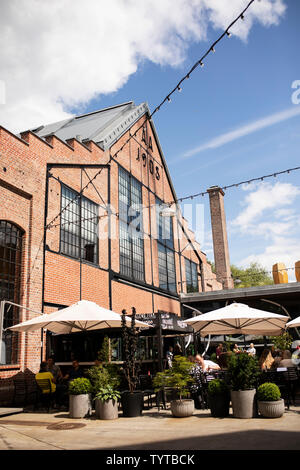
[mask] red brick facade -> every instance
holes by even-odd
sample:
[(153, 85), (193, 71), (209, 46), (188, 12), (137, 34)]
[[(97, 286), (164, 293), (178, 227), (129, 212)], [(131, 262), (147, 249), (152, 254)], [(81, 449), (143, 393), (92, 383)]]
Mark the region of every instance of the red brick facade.
[[(104, 151), (92, 141), (82, 143), (75, 139), (65, 142), (54, 136), (42, 140), (31, 132), (23, 133), (20, 138), (0, 127), (0, 220), (7, 220), (24, 230), (23, 242), (20, 304), (37, 311), (52, 312), (58, 305), (68, 306), (81, 298), (93, 301), (104, 307), (120, 313), (124, 307), (129, 313), (132, 306), (136, 307), (138, 313), (151, 313), (160, 310), (180, 314), (179, 295), (160, 291), (159, 283), (157, 242), (155, 238), (156, 226), (155, 212), (149, 207), (156, 204), (156, 196), (165, 202), (174, 201), (174, 195), (164, 161), (151, 124), (147, 122), (147, 141), (142, 141), (142, 128), (115, 158), (110, 158), (125, 143), (129, 136), (127, 131), (109, 150)], [(88, 165), (104, 165), (109, 163), (109, 168), (104, 168), (94, 181), (83, 192), (84, 196), (100, 206), (99, 237), (99, 262), (97, 266), (60, 254), (60, 216), (45, 230), (46, 236), (44, 241), (44, 228), (60, 213), (61, 195), (61, 182), (79, 193), (100, 169)], [(143, 218), (145, 236), (144, 243), (144, 282), (140, 284), (118, 278), (119, 271), (118, 182), (119, 165), (141, 182), (144, 209)], [(199, 282), (199, 291), (220, 289), (221, 285), (216, 279), (192, 232), (188, 229), (186, 220), (180, 217), (180, 224), (173, 220), (177, 294), (186, 290), (185, 257), (198, 264)], [(5, 378), (27, 369), (35, 373), (38, 369), (41, 357), (41, 335), (40, 331), (29, 334), (20, 334), (19, 363), (9, 366), (0, 366), (0, 378)], [(108, 219), (105, 207), (110, 201), (113, 211), (111, 221), (113, 236), (108, 240)], [(68, 164), (86, 166), (77, 168), (49, 166), (48, 191), (46, 191), (46, 180), (47, 164)], [(22, 310), (20, 321), (28, 319), (35, 315), (32, 311)], [(130, 130), (131, 134), (139, 127), (146, 117), (142, 117)], [(148, 147), (150, 136), (153, 150)], [(48, 211), (45, 222), (45, 206)], [(202, 259), (202, 269), (198, 259)], [(178, 244), (178, 234), (181, 238)]]

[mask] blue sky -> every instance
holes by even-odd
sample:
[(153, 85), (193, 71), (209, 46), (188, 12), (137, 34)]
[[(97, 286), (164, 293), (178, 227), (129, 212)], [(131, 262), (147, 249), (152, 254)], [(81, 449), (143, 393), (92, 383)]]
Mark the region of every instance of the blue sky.
[[(39, 44), (35, 45), (39, 31), (35, 29), (22, 45), (18, 64), (2, 51), (2, 61), (8, 71), (3, 77), (7, 85), (7, 106), (0, 106), (0, 120), (11, 129), (17, 118), (19, 127), (24, 128), (61, 119), (70, 114), (83, 113), (131, 100), (138, 104), (146, 100), (152, 111), (201, 56), (222, 31), (220, 25), (227, 24), (224, 15), (235, 4), (231, 17), (249, 2), (241, 0), (227, 1), (214, 0), (215, 10), (201, 9), (207, 0), (193, 2), (185, 0), (137, 3), (132, 0), (128, 2), (126, 11), (119, 0), (114, 3), (119, 5), (120, 27), (110, 28), (99, 46), (99, 57), (93, 49), (96, 37), (89, 37), (90, 24), (75, 35), (76, 21), (81, 21), (82, 4), (73, 0), (74, 31), (70, 28), (65, 36), (54, 21), (62, 3), (68, 5), (68, 0), (53, 3), (52, 19), (45, 1), (37, 13), (31, 0), (27, 0), (26, 5), (31, 14), (24, 20), (22, 12), (26, 2), (21, 0), (16, 11), (16, 1), (12, 0), (2, 16), (12, 22), (12, 32), (4, 37), (13, 52), (34, 23), (44, 27)], [(261, 4), (270, 8), (263, 19), (250, 13), (245, 19), (245, 28), (249, 17), (253, 23), (248, 26), (247, 34), (239, 33), (223, 40), (207, 58), (203, 68), (198, 68), (182, 86), (182, 92), (174, 95), (153, 118), (178, 197), (204, 191), (211, 185), (223, 186), (294, 167), (299, 166), (300, 120), (300, 104), (292, 103), (292, 83), (300, 79), (299, 47), (300, 31), (299, 27), (300, 5), (297, 0), (262, 0)], [(283, 262), (290, 268), (300, 257), (299, 209), (300, 203), (299, 171), (252, 185), (226, 190), (225, 201), (231, 262), (242, 267), (256, 260), (271, 270), (273, 263)], [(193, 204), (204, 204), (205, 215), (203, 247), (209, 259), (213, 260), (210, 229), (208, 197), (193, 199)], [(30, 48), (32, 61), (39, 65), (40, 72), (29, 72), (31, 65), (24, 60), (26, 47)], [(111, 6), (101, 16), (112, 17)], [(81, 61), (86, 71), (75, 73)], [(22, 99), (13, 102), (12, 95), (17, 97), (23, 89)], [(98, 8), (96, 2), (90, 1), (90, 7)], [(294, 280), (293, 270), (289, 270), (290, 280)], [(271, 16), (273, 9), (277, 15)]]
[[(225, 38), (208, 58), (203, 68), (198, 68), (184, 85), (181, 91), (153, 117), (178, 197), (200, 192), (212, 185), (223, 186), (299, 166), (300, 122), (300, 103), (298, 107), (299, 114), (279, 121), (257, 130), (218, 147), (200, 151), (189, 157), (183, 157), (186, 153), (201, 146), (224, 134), (286, 111), (292, 113), (296, 105), (292, 103), (292, 83), (300, 77), (299, 45), (300, 41), (299, 19), (300, 15), (300, 3), (292, 0), (285, 2), (287, 9), (279, 24), (266, 28), (259, 24), (253, 25), (246, 43), (235, 37)], [(252, 261), (256, 261), (271, 270), (274, 263), (284, 261), (287, 267), (292, 267), (300, 257), (299, 211), (300, 193), (294, 196), (293, 186), (299, 188), (300, 171), (265, 180), (263, 185), (252, 185), (247, 188), (228, 189), (225, 195), (225, 205), (228, 229), (231, 263), (246, 266)], [(101, 99), (101, 105), (106, 106), (131, 99), (138, 103), (146, 99), (152, 111), (218, 36), (218, 30), (210, 29), (207, 39), (188, 48), (186, 60), (179, 68), (157, 66), (147, 60), (118, 92)], [(257, 194), (261, 186), (266, 186), (269, 192), (277, 185), (286, 184), (291, 186), (282, 187), (287, 193), (292, 192), (292, 196), (285, 201), (278, 201), (274, 207), (268, 207), (249, 221), (246, 232), (234, 222), (248, 206), (246, 196), (250, 193)], [(199, 203), (204, 204), (205, 227), (203, 248), (209, 259), (213, 260), (210, 227), (209, 201), (207, 196), (193, 199), (194, 204)], [(293, 270), (289, 270), (289, 280), (295, 280)], [(258, 230), (255, 226), (267, 223), (267, 227)], [(276, 211), (284, 209), (289, 211), (278, 216)], [(283, 223), (274, 234), (278, 222)], [(90, 109), (98, 106), (96, 101)]]

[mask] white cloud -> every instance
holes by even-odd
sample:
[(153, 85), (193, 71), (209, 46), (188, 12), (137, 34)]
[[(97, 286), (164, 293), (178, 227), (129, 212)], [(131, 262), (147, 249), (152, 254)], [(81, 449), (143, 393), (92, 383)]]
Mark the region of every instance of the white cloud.
[[(238, 265), (242, 267), (247, 267), (252, 262), (257, 262), (271, 272), (274, 264), (281, 262), (285, 264), (287, 268), (294, 268), (295, 262), (300, 259), (299, 217), (300, 219), (299, 203), (300, 189), (292, 184), (278, 182), (273, 185), (269, 183), (261, 183), (252, 188), (252, 192), (247, 192), (244, 199), (241, 204), (244, 208), (237, 217), (229, 224), (232, 231), (232, 237), (238, 235), (238, 242), (242, 241), (247, 248), (249, 254), (236, 263)], [(288, 269), (290, 283), (295, 281), (295, 273), (294, 269)]]
[(289, 183), (282, 183), (278, 182), (273, 185), (269, 183), (262, 183), (257, 186), (256, 190), (247, 194), (242, 204), (244, 208), (240, 214), (231, 223), (233, 227), (236, 226), (242, 231), (246, 232), (253, 226), (257, 228), (259, 219), (263, 215), (265, 215), (266, 211), (275, 210), (275, 214), (278, 209), (288, 205), (292, 205), (295, 199), (300, 193), (300, 189)]
[(202, 152), (206, 150), (218, 148), (224, 145), (240, 138), (256, 132), (265, 128), (269, 127), (273, 125), (287, 120), (300, 115), (300, 107), (294, 107), (285, 110), (262, 118), (233, 130), (215, 137), (202, 145), (192, 149), (184, 153), (183, 157), (186, 158)]
[(265, 267), (271, 274), (273, 265), (277, 263), (284, 263), (286, 268), (288, 268), (288, 274), (289, 282), (295, 282), (295, 262), (300, 260), (300, 242), (298, 238), (274, 237), (273, 243), (266, 247), (265, 250), (257, 254), (252, 254), (244, 258), (239, 262), (239, 266), (244, 267), (248, 267), (252, 262), (256, 262)]
[[(11, 130), (16, 131), (67, 117), (70, 107), (83, 107), (95, 96), (114, 92), (121, 88), (144, 60), (150, 60), (156, 64), (177, 66), (183, 62), (190, 42), (205, 40), (208, 26), (223, 28), (248, 4), (246, 0), (145, 0), (116, 0), (109, 2), (100, 2), (96, 0), (12, 0), (1, 2), (0, 33), (2, 46), (0, 51), (1, 69), (0, 79), (6, 84), (6, 105), (0, 105), (0, 123)], [(285, 11), (284, 0), (265, 0), (253, 3), (243, 21), (232, 32), (242, 39), (246, 39), (255, 20), (266, 26), (278, 23)]]

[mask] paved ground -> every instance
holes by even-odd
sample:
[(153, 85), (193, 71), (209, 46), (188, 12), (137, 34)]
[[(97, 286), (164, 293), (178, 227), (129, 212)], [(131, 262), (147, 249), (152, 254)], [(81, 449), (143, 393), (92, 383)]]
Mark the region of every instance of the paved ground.
[(0, 417), (0, 450), (150, 450), (270, 450), (300, 450), (300, 405), (290, 407), (281, 418), (275, 419), (256, 418), (250, 419), (238, 419), (231, 417), (220, 419), (211, 417), (209, 411), (196, 410), (193, 416), (188, 418), (173, 418), (168, 410), (162, 410), (158, 412), (157, 408), (145, 411), (141, 417), (133, 418), (123, 418), (120, 412), (119, 419), (112, 421), (97, 420), (93, 417), (86, 419), (70, 419), (67, 412), (26, 412), (13, 415)]

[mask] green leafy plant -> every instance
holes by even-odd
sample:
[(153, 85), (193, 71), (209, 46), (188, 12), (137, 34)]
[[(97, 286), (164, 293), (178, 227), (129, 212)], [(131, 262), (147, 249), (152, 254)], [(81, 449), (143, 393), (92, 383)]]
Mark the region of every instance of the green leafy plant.
[(278, 336), (274, 336), (270, 337), (270, 341), (274, 344), (275, 349), (278, 349), (283, 351), (285, 350), (289, 350), (293, 341), (293, 339), (289, 332), (284, 332), (284, 333)]
[(88, 394), (92, 392), (92, 385), (89, 379), (85, 378), (76, 378), (69, 382), (69, 394), (72, 395)]
[(258, 377), (260, 373), (256, 357), (251, 356), (246, 353), (241, 353), (239, 354), (233, 354), (229, 357), (228, 364), (228, 373), (231, 386), (233, 391), (242, 390), (247, 390), (255, 388)]
[(229, 389), (227, 385), (224, 380), (218, 379), (212, 379), (208, 384), (208, 389), (207, 389), (209, 397), (210, 396), (214, 396), (222, 394), (227, 394), (229, 393)]
[(186, 357), (182, 356), (175, 356), (173, 361), (172, 368), (168, 369), (163, 372), (158, 372), (155, 377), (153, 383), (156, 391), (162, 390), (166, 387), (176, 389), (179, 395), (179, 398), (181, 401), (183, 396), (188, 396), (189, 392), (188, 389), (188, 385), (194, 382), (194, 380), (191, 375), (191, 369), (194, 365)]
[(98, 399), (104, 402), (110, 400), (112, 400), (117, 401), (121, 396), (120, 392), (119, 392), (112, 387), (111, 385), (107, 385), (107, 386), (100, 389), (98, 391), (94, 399)]
[(110, 350), (109, 337), (107, 336), (105, 336), (103, 340), (101, 348), (98, 352), (98, 360), (102, 362), (109, 362), (110, 358)]
[(122, 312), (122, 330), (123, 350), (124, 360), (123, 371), (131, 394), (136, 390), (139, 378), (140, 366), (136, 359), (138, 339), (137, 333), (137, 329), (135, 325), (136, 314), (136, 310), (133, 306), (132, 310), (131, 321), (131, 326), (127, 328), (126, 321), (126, 312), (124, 309)]
[(278, 401), (281, 397), (281, 393), (279, 388), (276, 384), (268, 382), (267, 382), (260, 385), (257, 390), (257, 399), (260, 401)]
[(86, 370), (86, 373), (88, 376), (92, 385), (92, 389), (95, 394), (102, 388), (109, 386), (116, 388), (120, 385), (120, 379), (118, 371), (114, 367), (110, 367), (106, 366), (94, 366)]

